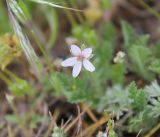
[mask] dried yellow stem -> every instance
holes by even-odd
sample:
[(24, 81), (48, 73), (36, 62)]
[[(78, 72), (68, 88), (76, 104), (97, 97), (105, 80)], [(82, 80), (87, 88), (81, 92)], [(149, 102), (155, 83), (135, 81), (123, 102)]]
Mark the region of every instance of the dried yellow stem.
[(159, 128), (160, 130), (160, 123), (158, 124), (147, 133), (144, 137), (152, 137)]

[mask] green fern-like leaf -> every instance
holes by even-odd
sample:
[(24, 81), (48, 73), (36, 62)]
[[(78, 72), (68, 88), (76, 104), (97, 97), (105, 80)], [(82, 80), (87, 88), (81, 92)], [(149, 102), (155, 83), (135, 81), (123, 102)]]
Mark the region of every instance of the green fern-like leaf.
[(144, 78), (148, 80), (153, 80), (154, 78), (154, 74), (150, 71), (147, 69), (150, 61), (151, 61), (152, 57), (152, 54), (149, 48), (136, 45), (132, 46), (128, 51), (128, 55), (131, 62), (131, 64), (130, 69), (135, 72), (142, 76)]
[(139, 131), (141, 128), (143, 132), (145, 132), (155, 124), (156, 119), (151, 119), (153, 118), (149, 117), (148, 112), (149, 114), (149, 110), (146, 109), (142, 111), (135, 116), (129, 119), (129, 132), (139, 132)]
[(115, 86), (111, 88), (108, 88), (104, 96), (102, 97), (101, 98), (100, 102), (97, 109), (99, 110), (97, 111), (101, 111), (105, 110), (106, 112), (113, 113), (116, 115), (117, 119), (119, 119), (119, 117), (123, 115), (125, 111), (128, 111), (129, 105), (129, 103), (128, 92), (120, 86)]
[(135, 32), (131, 25), (130, 25), (125, 21), (123, 21), (121, 22), (123, 35), (124, 39), (124, 44), (127, 51), (127, 48), (131, 47), (132, 45), (147, 46), (147, 44), (149, 40), (149, 35), (146, 35), (138, 36)]
[(159, 97), (160, 95), (160, 87), (157, 81), (154, 81), (150, 84), (152, 85), (145, 86), (145, 88), (144, 89), (146, 93), (148, 98), (151, 99), (149, 98)]
[(158, 97), (158, 99), (153, 98), (151, 101), (152, 105), (150, 105), (150, 110), (151, 108), (150, 115), (153, 116), (154, 118), (158, 118), (160, 115), (160, 97)]
[(158, 59), (154, 59), (151, 63), (149, 67), (149, 71), (150, 70), (156, 73), (160, 74), (160, 60)]
[(121, 22), (122, 28), (122, 30), (124, 38), (124, 44), (127, 48), (130, 44), (134, 43), (136, 38), (137, 38), (135, 34), (135, 31), (133, 29), (127, 22), (123, 21)]
[(145, 93), (143, 89), (137, 89), (137, 87), (135, 83), (133, 83), (135, 82), (131, 83), (128, 89), (129, 95), (129, 97), (131, 101), (131, 106), (134, 111), (134, 112), (138, 112), (142, 110), (146, 107), (147, 103), (147, 99)]

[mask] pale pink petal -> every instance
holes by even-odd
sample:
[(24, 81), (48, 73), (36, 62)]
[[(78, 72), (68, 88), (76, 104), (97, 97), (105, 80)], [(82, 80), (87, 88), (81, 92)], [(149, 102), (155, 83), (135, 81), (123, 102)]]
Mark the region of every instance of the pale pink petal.
[(82, 53), (82, 54), (85, 58), (89, 58), (91, 56), (92, 52), (92, 48), (87, 48), (83, 50)]
[(67, 59), (63, 61), (62, 61), (61, 65), (64, 67), (66, 67), (73, 66), (76, 62), (76, 60), (77, 62), (76, 57), (72, 57)]
[(78, 46), (74, 45), (71, 45), (71, 49), (70, 50), (73, 55), (76, 56), (81, 54), (81, 50)]
[(77, 77), (79, 74), (81, 70), (82, 66), (82, 62), (81, 61), (77, 61), (74, 66), (73, 69), (72, 73), (73, 77)]
[(92, 72), (96, 69), (95, 68), (91, 62), (89, 60), (85, 59), (83, 61), (84, 68), (89, 71)]

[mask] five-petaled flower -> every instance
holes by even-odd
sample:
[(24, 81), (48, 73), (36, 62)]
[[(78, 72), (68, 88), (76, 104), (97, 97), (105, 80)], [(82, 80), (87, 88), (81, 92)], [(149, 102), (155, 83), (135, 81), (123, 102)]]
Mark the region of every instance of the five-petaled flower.
[(95, 68), (91, 62), (89, 60), (90, 56), (91, 58), (92, 52), (92, 48), (87, 48), (82, 51), (81, 50), (77, 45), (71, 45), (70, 53), (71, 51), (71, 54), (75, 57), (71, 57), (63, 61), (61, 64), (63, 67), (67, 67), (72, 66), (73, 68), (72, 73), (73, 77), (77, 77), (79, 74), (82, 68), (82, 64), (83, 65), (85, 69), (91, 72), (92, 72), (96, 69)]

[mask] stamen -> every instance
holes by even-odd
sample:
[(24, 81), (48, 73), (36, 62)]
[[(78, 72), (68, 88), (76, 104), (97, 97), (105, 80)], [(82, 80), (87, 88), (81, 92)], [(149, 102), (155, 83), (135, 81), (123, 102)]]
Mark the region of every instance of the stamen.
[(83, 56), (81, 55), (77, 55), (77, 60), (81, 61), (83, 58)]

